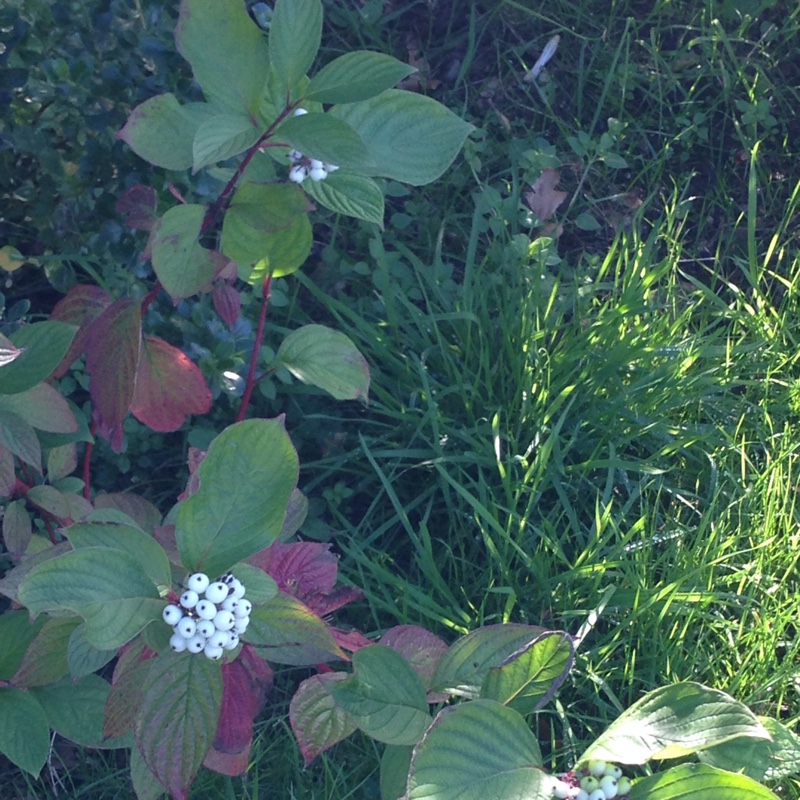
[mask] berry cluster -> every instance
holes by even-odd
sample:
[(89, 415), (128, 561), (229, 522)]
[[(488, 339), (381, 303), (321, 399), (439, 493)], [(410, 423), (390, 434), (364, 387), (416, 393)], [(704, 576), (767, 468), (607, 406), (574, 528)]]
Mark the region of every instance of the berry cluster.
[(173, 635), (168, 643), (174, 652), (204, 653), (211, 660), (218, 660), (225, 650), (233, 650), (239, 645), (239, 638), (247, 629), (252, 603), (244, 598), (245, 588), (230, 572), (213, 583), (205, 573), (195, 573), (189, 577), (186, 583), (186, 589), (180, 597), (178, 605), (173, 604), (167, 605), (162, 614), (164, 621), (173, 628)]
[(593, 760), (577, 770), (557, 777), (553, 789), (553, 797), (561, 799), (570, 798), (574, 800), (611, 800), (615, 798), (621, 800), (629, 795), (632, 785), (630, 780), (623, 776), (621, 769), (614, 764), (599, 760)]
[[(289, 154), (289, 160), (292, 165), (289, 174), (289, 179), (298, 184), (303, 182), (307, 176), (314, 181), (324, 180), (328, 174), (337, 170), (338, 166), (331, 164), (325, 163), (319, 160), (306, 158), (299, 150), (292, 149)], [(301, 116), (308, 113), (305, 109), (297, 108), (294, 112), (294, 116)]]

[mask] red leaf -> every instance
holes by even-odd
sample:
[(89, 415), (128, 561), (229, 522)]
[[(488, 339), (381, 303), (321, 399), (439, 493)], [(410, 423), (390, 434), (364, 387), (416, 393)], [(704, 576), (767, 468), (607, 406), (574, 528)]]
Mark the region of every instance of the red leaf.
[(50, 316), (51, 320), (66, 322), (70, 324), (78, 325), (79, 329), (72, 341), (67, 353), (53, 375), (57, 379), (63, 377), (73, 363), (86, 348), (87, 340), (87, 332), (90, 325), (112, 302), (111, 297), (100, 287), (92, 285), (80, 285), (72, 288), (55, 306)]
[(229, 327), (233, 326), (238, 318), (241, 307), (241, 297), (239, 291), (229, 284), (225, 282), (216, 282), (212, 291), (212, 298), (215, 310)]
[(161, 546), (165, 551), (171, 563), (180, 566), (182, 563), (178, 549), (175, 536), (175, 525), (166, 525), (164, 526), (156, 526), (153, 531), (154, 538)]
[(194, 447), (190, 446), (188, 452), (188, 456), (187, 460), (189, 471), (189, 478), (187, 482), (185, 490), (178, 497), (178, 501), (183, 500), (195, 493), (199, 488), (199, 476), (197, 472), (199, 466), (205, 457), (206, 452)]
[(330, 551), (330, 544), (311, 542), (303, 542), (283, 544), (277, 542), (248, 559), (250, 563), (266, 572), (276, 581), (280, 590), (301, 600), (320, 594), (327, 594), (332, 591), (336, 582), (338, 569), (338, 557)]
[(222, 702), (218, 726), (213, 744), (215, 750), (222, 754), (240, 753), (251, 745), (252, 738), (252, 730), (254, 719), (263, 707), (268, 693), (272, 687), (273, 675), (271, 668), (252, 653), (252, 648), (245, 646), (239, 659), (222, 665), (223, 687)]
[(157, 218), (157, 196), (155, 191), (150, 187), (139, 184), (130, 187), (119, 197), (115, 206), (116, 213), (124, 217), (124, 221), (129, 227), (140, 230), (151, 230)]
[(209, 411), (212, 400), (211, 393), (199, 368), (181, 351), (161, 339), (149, 336), (144, 338), (130, 411), (143, 423), (158, 432), (170, 432), (178, 429), (189, 414), (203, 414)]
[(341, 586), (328, 593), (319, 593), (308, 596), (304, 599), (307, 606), (319, 616), (323, 616), (329, 614), (347, 604), (359, 600), (363, 598), (363, 592), (354, 588)]
[(203, 762), (203, 766), (216, 772), (225, 775), (236, 777), (244, 774), (247, 770), (250, 760), (251, 741), (247, 746), (240, 751), (235, 753), (225, 753), (217, 750), (213, 745), (206, 754)]
[(90, 393), (93, 403), (93, 417), (97, 427), (97, 433), (107, 439), (115, 452), (121, 452), (124, 438), (122, 424), (133, 400), (137, 368), (139, 361), (141, 338), (141, 316), (139, 304), (130, 298), (123, 298), (113, 303), (90, 324), (86, 332), (86, 368), (90, 378)]
[(546, 168), (531, 186), (529, 191), (525, 193), (525, 199), (529, 207), (541, 221), (545, 221), (554, 215), (558, 207), (563, 203), (567, 196), (567, 192), (554, 189), (560, 181), (560, 174), (556, 169)]
[(332, 627), (331, 631), (335, 641), (342, 649), (351, 652), (355, 652), (361, 648), (376, 643), (369, 639), (357, 630), (345, 631)]

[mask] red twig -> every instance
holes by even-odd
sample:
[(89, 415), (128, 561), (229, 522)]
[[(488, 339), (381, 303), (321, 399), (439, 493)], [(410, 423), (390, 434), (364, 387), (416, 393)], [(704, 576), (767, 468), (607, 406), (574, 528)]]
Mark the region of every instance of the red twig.
[[(84, 454), (82, 474), (84, 485), (83, 495), (87, 501), (91, 502), (90, 487), (90, 471), (91, 457), (93, 449), (93, 442), (87, 442)], [(90, 424), (90, 433), (93, 438), (96, 432), (96, 424), (93, 419)]]
[(264, 281), (262, 288), (262, 305), (260, 310), (256, 333), (248, 371), (247, 379), (239, 411), (236, 418), (237, 423), (244, 419), (252, 394), (257, 382), (256, 373), (261, 344), (264, 331), (267, 312), (271, 291), (271, 283), (272, 277), (270, 274)]

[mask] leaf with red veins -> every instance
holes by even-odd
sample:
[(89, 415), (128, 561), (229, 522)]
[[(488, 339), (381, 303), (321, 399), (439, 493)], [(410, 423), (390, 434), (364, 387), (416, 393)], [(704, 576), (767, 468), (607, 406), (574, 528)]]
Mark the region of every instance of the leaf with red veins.
[(364, 595), (360, 590), (351, 587), (341, 586), (330, 592), (324, 593), (317, 593), (301, 598), (310, 609), (319, 616), (323, 616), (332, 613), (347, 604), (362, 599)]
[(133, 400), (140, 355), (141, 337), (141, 314), (139, 304), (131, 298), (126, 297), (112, 303), (89, 325), (86, 334), (86, 368), (90, 378), (89, 389), (93, 404), (93, 418), (97, 427), (97, 433), (107, 439), (115, 452), (121, 452), (124, 440), (122, 425)]
[(251, 564), (263, 570), (274, 579), (282, 591), (302, 600), (312, 596), (329, 594), (335, 586), (338, 570), (338, 557), (330, 551), (330, 544), (311, 542), (283, 544), (276, 542), (246, 560)]
[(124, 191), (115, 204), (115, 212), (123, 217), (125, 224), (133, 229), (150, 231), (157, 220), (157, 196), (154, 189), (140, 184), (135, 184)]
[(440, 638), (426, 629), (416, 625), (400, 625), (386, 631), (379, 641), (380, 644), (390, 647), (404, 657), (419, 675), (426, 689), (430, 688), (433, 674), (440, 659), (448, 649), (448, 645)]
[(92, 322), (96, 319), (112, 304), (112, 298), (100, 287), (92, 285), (81, 285), (72, 288), (55, 306), (51, 314), (50, 319), (80, 326), (66, 354), (53, 374), (56, 379), (63, 377), (74, 362), (84, 351), (87, 345), (88, 330)]
[(200, 370), (183, 352), (161, 339), (149, 336), (144, 338), (131, 405), (131, 410), (138, 420), (158, 432), (176, 431), (190, 414), (206, 414), (211, 407), (212, 395)]
[(241, 305), (241, 297), (240, 292), (227, 282), (221, 281), (216, 281), (212, 291), (212, 297), (214, 308), (229, 328), (233, 327), (239, 316)]

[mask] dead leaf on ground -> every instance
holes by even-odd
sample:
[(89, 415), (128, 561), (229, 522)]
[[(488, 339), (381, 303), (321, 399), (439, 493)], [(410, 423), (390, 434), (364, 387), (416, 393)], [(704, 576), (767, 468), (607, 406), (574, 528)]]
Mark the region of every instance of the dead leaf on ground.
[(531, 186), (529, 191), (525, 192), (525, 200), (531, 210), (535, 213), (539, 220), (543, 222), (551, 218), (567, 197), (567, 192), (555, 189), (560, 180), (560, 171), (550, 168), (546, 168)]

